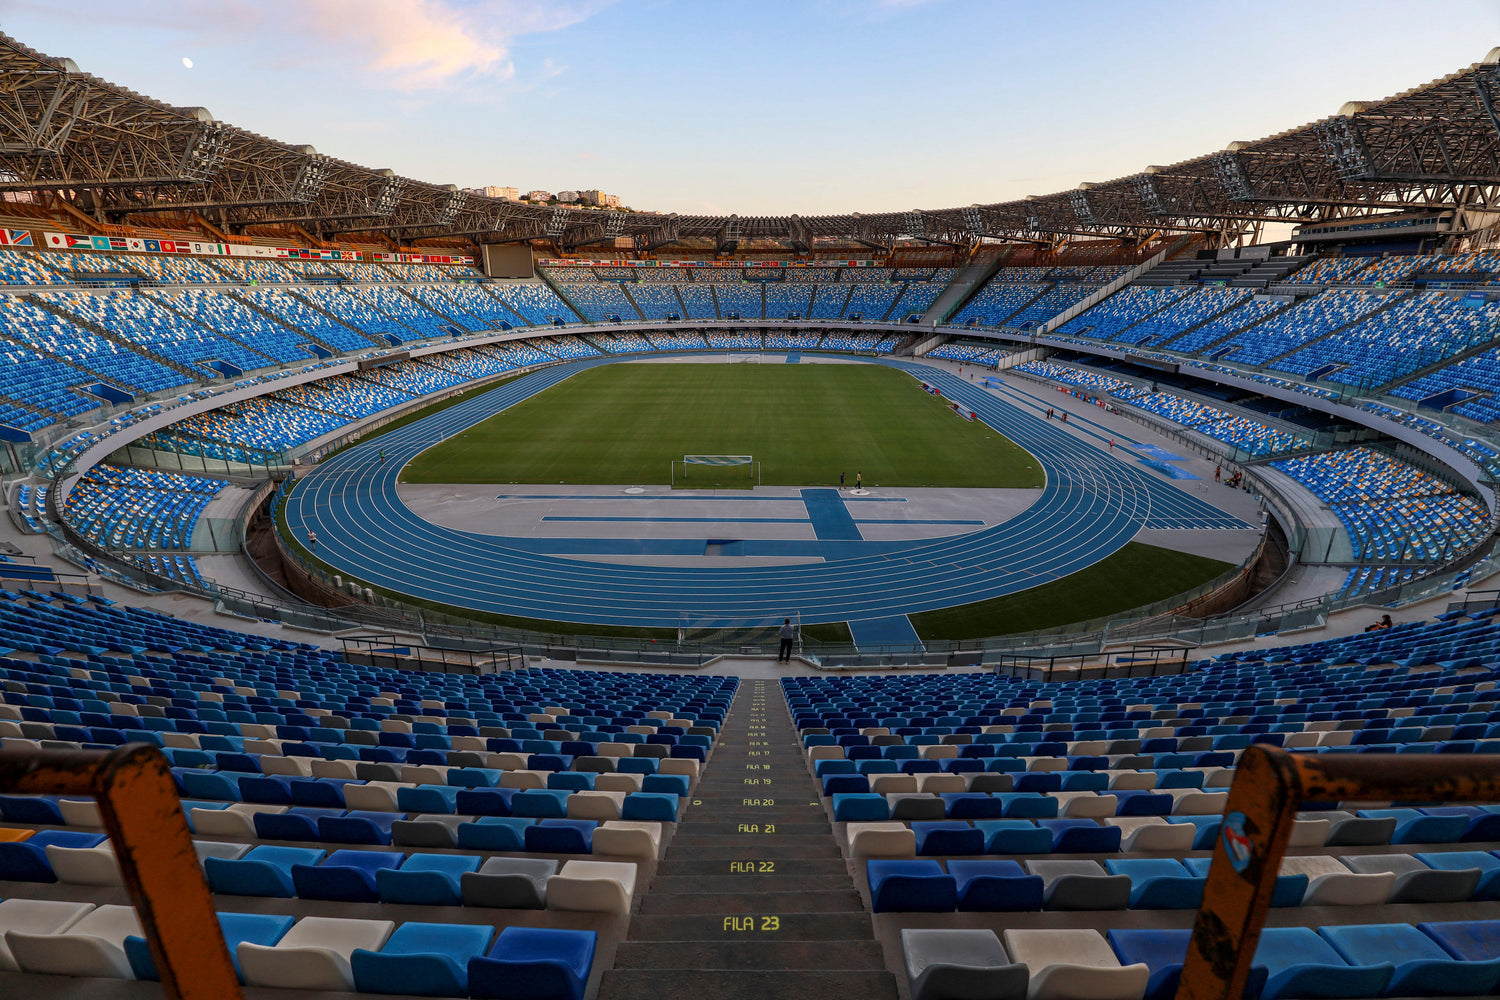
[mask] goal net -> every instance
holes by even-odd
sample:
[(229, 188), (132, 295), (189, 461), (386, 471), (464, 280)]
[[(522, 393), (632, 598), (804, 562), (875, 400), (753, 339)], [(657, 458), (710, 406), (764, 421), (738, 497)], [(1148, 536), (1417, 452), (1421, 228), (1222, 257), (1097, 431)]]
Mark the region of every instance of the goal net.
[(702, 455), (684, 455), (682, 459), (671, 463), (670, 480), (672, 488), (738, 488), (747, 489), (760, 484), (760, 462), (754, 459), (753, 455)]

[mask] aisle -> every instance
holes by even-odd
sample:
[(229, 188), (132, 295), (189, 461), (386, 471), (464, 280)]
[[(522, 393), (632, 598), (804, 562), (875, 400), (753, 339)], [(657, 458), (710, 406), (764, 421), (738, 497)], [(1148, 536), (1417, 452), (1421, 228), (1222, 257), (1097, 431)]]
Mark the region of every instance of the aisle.
[(872, 920), (851, 880), (801, 752), (780, 685), (764, 679), (742, 682), (715, 750), (638, 913), (632, 918), (629, 935), (619, 946), (614, 968), (603, 975), (599, 1000), (648, 1000), (696, 994), (732, 1000), (838, 997), (896, 1000), (898, 990), (873, 934)]

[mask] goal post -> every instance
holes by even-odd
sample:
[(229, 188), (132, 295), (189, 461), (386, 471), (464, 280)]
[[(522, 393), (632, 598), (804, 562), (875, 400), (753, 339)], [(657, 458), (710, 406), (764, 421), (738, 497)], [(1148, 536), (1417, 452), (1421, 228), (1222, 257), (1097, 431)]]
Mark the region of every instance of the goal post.
[(749, 488), (761, 484), (761, 463), (751, 455), (689, 454), (671, 462), (670, 481), (672, 488), (686, 488), (695, 487), (710, 488), (722, 486)]

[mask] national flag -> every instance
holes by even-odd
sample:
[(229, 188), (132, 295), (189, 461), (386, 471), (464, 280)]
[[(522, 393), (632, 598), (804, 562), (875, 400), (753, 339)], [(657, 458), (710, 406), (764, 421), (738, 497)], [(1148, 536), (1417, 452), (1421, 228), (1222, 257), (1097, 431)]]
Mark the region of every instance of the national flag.
[(162, 251), (161, 242), (157, 240), (149, 240), (142, 240), (143, 247), (147, 252), (158, 253)]
[(32, 246), (33, 244), (31, 231), (27, 230), (7, 230), (10, 245), (15, 246)]

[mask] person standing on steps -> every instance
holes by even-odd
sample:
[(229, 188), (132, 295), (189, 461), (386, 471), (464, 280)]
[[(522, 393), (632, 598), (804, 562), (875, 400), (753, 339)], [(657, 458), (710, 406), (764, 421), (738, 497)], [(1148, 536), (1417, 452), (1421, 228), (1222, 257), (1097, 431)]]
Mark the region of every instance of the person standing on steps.
[(784, 621), (779, 631), (780, 643), (777, 662), (789, 662), (796, 634), (796, 630), (788, 616)]

